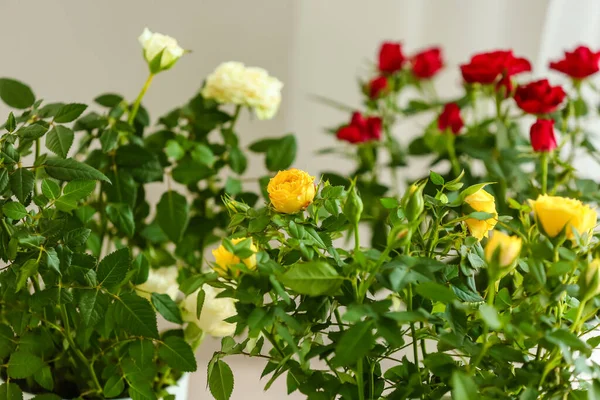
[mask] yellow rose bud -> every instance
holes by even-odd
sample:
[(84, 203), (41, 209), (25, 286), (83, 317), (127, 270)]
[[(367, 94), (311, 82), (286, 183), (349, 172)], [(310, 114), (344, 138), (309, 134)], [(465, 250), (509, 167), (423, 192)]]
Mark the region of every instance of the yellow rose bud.
[(591, 262), (590, 262), (580, 278), (579, 284), (581, 293), (584, 300), (588, 300), (600, 294), (600, 259), (595, 259)]
[(476, 192), (468, 196), (464, 200), (470, 210), (470, 211), (485, 212), (495, 216), (486, 220), (479, 220), (472, 218), (465, 220), (465, 222), (472, 236), (480, 240), (488, 236), (489, 231), (495, 228), (498, 215), (496, 211), (495, 200), (493, 196), (481, 188)]
[(581, 235), (591, 232), (596, 225), (597, 217), (596, 211), (589, 206), (584, 204), (578, 200), (556, 196), (540, 195), (535, 201), (529, 200), (537, 221), (540, 224), (547, 236), (553, 238), (557, 236), (564, 230), (567, 238), (574, 239), (573, 228)]
[(490, 266), (495, 266), (503, 269), (507, 269), (513, 266), (520, 253), (522, 245), (522, 240), (516, 236), (510, 236), (500, 231), (494, 231), (485, 248), (484, 253), (486, 260)]
[(293, 168), (285, 171), (279, 171), (269, 182), (267, 189), (271, 203), (278, 212), (289, 214), (297, 213), (309, 206), (312, 202), (316, 193), (314, 178), (304, 171)]
[[(231, 267), (242, 262), (250, 269), (256, 269), (256, 254), (242, 260), (238, 257), (229, 251), (221, 244), (217, 249), (213, 250), (212, 253), (215, 259), (216, 266), (215, 267), (216, 272), (223, 276), (227, 276)], [(230, 240), (234, 245), (246, 239), (247, 238), (236, 238)], [(256, 253), (258, 248), (252, 243), (249, 249)]]

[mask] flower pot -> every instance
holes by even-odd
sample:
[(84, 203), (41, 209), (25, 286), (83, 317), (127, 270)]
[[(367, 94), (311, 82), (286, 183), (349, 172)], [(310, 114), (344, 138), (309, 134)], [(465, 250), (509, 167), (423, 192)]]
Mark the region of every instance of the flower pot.
[[(177, 386), (172, 386), (166, 389), (169, 394), (175, 395), (175, 400), (188, 400), (188, 395), (189, 379), (190, 375), (187, 373), (185, 373), (178, 382)], [(35, 395), (27, 393), (23, 393), (23, 400), (29, 400), (34, 399)], [(122, 398), (120, 399), (114, 399), (117, 400), (131, 400), (131, 398)]]

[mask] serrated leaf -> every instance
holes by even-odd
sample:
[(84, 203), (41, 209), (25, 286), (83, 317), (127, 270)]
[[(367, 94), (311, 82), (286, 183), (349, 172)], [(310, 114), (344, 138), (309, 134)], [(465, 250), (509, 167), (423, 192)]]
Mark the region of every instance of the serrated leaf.
[(5, 125), (6, 130), (9, 132), (13, 132), (16, 128), (16, 120), (13, 113), (11, 112), (10, 112), (6, 122)]
[(107, 177), (103, 173), (88, 165), (72, 159), (54, 159), (50, 158), (45, 161), (44, 166), (48, 175), (56, 179), (64, 181), (70, 181), (78, 179), (89, 180), (98, 180), (110, 183)]
[(178, 324), (183, 324), (183, 322), (180, 310), (176, 303), (172, 300), (170, 296), (166, 294), (156, 293), (152, 293), (151, 297), (152, 303), (159, 313), (168, 321)]
[(61, 189), (59, 185), (55, 182), (49, 179), (45, 179), (42, 181), (41, 188), (42, 192), (48, 199), (52, 200), (56, 199), (60, 197), (61, 191)]
[(121, 283), (125, 279), (131, 263), (129, 248), (122, 248), (104, 257), (99, 264), (96, 272), (98, 281), (100, 285), (107, 287)]
[(70, 129), (61, 125), (57, 125), (49, 132), (46, 138), (46, 147), (55, 154), (62, 158), (66, 158), (74, 140), (74, 132)]
[(37, 273), (39, 267), (39, 263), (34, 259), (29, 259), (19, 268), (19, 272), (17, 280), (16, 289), (17, 292), (24, 288), (27, 282), (27, 279)]
[(61, 107), (54, 118), (54, 123), (66, 123), (71, 122), (78, 118), (87, 108), (87, 105), (78, 103), (69, 103), (71, 104), (66, 104)]
[(8, 356), (13, 352), (16, 345), (16, 341), (14, 339), (14, 334), (12, 330), (8, 325), (4, 324), (0, 324), (0, 358), (4, 358)]
[(151, 338), (158, 338), (158, 334), (156, 314), (152, 306), (147, 300), (132, 293), (123, 293), (117, 301), (114, 310), (115, 321), (125, 330), (131, 334)]
[(337, 343), (334, 361), (336, 365), (343, 366), (354, 364), (357, 360), (365, 356), (375, 343), (375, 339), (372, 332), (372, 324), (366, 321), (362, 321), (353, 326), (349, 329), (345, 331), (341, 338)]
[(106, 208), (106, 212), (110, 221), (122, 232), (128, 237), (133, 237), (135, 230), (135, 225), (133, 212), (130, 206), (126, 204), (120, 203), (118, 204), (109, 204)]
[(164, 341), (160, 343), (158, 351), (159, 357), (165, 361), (169, 366), (177, 370), (187, 372), (194, 372), (197, 368), (196, 361), (193, 350), (185, 340), (176, 336), (169, 336), (164, 339)]
[(432, 183), (439, 186), (443, 185), (445, 182), (444, 178), (440, 175), (437, 173), (433, 171), (430, 171), (430, 175), (429, 176)]
[(91, 194), (96, 186), (96, 182), (91, 180), (75, 180), (67, 183), (63, 189), (63, 194), (56, 200), (55, 204), (58, 209), (62, 211), (70, 211), (77, 208), (78, 202)]
[(11, 382), (9, 383), (3, 383), (0, 387), (0, 400), (23, 400), (23, 394), (21, 390), (17, 384)]
[(35, 179), (33, 173), (28, 169), (23, 168), (19, 168), (10, 175), (10, 186), (13, 193), (21, 203), (25, 203), (27, 198), (33, 189)]
[(451, 392), (453, 400), (478, 400), (479, 398), (477, 387), (474, 383), (471, 377), (465, 374), (458, 370), (455, 370), (452, 375), (451, 382), (452, 390)]
[(58, 274), (61, 275), (60, 266), (60, 260), (58, 255), (55, 249), (53, 248), (45, 248), (44, 250), (46, 254), (46, 263), (49, 268), (53, 270)]
[(150, 364), (153, 361), (155, 353), (155, 347), (152, 341), (148, 340), (140, 339), (142, 340), (137, 340), (130, 344), (128, 350), (129, 354), (134, 360), (137, 364), (141, 366)]
[(101, 134), (100, 139), (101, 147), (102, 151), (106, 153), (113, 150), (117, 147), (119, 132), (111, 128), (106, 130)]
[(183, 234), (187, 226), (189, 218), (189, 206), (184, 196), (174, 191), (167, 191), (162, 196), (157, 206), (157, 215), (156, 217), (159, 225), (169, 239), (176, 243), (180, 241)]
[(234, 383), (234, 378), (231, 369), (228, 364), (221, 360), (217, 360), (214, 364), (209, 374), (208, 381), (210, 391), (216, 400), (229, 400), (233, 391)]
[(197, 296), (196, 312), (196, 316), (199, 321), (201, 314), (204, 305), (206, 294), (206, 293), (204, 289), (200, 289)]
[(39, 370), (34, 374), (34, 378), (37, 383), (45, 389), (51, 391), (54, 389), (54, 382), (52, 374), (52, 371), (49, 366), (45, 366)]
[(116, 375), (112, 375), (106, 382), (103, 388), (103, 395), (108, 398), (116, 397), (122, 393), (125, 387), (124, 380), (122, 376)]
[(124, 98), (120, 95), (112, 93), (107, 93), (99, 96), (94, 99), (95, 102), (102, 106), (107, 107), (114, 107), (120, 103), (123, 99)]
[(5, 190), (8, 185), (9, 181), (8, 171), (5, 169), (1, 169), (0, 172), (0, 193), (1, 193)]
[(78, 304), (81, 317), (85, 326), (94, 326), (105, 316), (107, 308), (107, 298), (97, 289), (84, 289), (79, 292), (79, 302)]
[(281, 282), (297, 293), (314, 296), (319, 296), (325, 294), (333, 294), (340, 286), (343, 281), (343, 279), (332, 266), (327, 263), (320, 261), (311, 261), (313, 262), (299, 263), (294, 265), (280, 277)]
[(25, 218), (28, 214), (26, 208), (21, 203), (15, 202), (11, 202), (5, 204), (2, 208), (3, 213), (10, 218), (14, 220), (19, 220)]
[(48, 131), (48, 127), (39, 123), (35, 123), (19, 129), (16, 133), (20, 138), (27, 140), (34, 140), (38, 139), (44, 135)]
[(33, 105), (35, 101), (35, 96), (30, 87), (18, 81), (7, 78), (0, 78), (0, 98), (10, 107), (18, 109), (24, 109)]
[(274, 172), (286, 169), (291, 166), (295, 159), (297, 150), (297, 145), (295, 135), (287, 135), (270, 145), (266, 153), (266, 159), (265, 161), (267, 169)]
[(18, 351), (10, 355), (11, 356), (8, 363), (8, 376), (15, 379), (23, 379), (31, 376), (41, 369), (45, 364), (42, 359), (32, 354), (22, 351)]

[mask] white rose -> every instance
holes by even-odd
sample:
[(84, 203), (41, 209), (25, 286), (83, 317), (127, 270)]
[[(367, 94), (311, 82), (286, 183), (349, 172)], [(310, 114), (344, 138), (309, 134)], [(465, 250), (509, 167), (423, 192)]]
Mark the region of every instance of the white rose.
[(176, 39), (159, 33), (153, 33), (146, 27), (143, 32), (139, 37), (139, 41), (142, 46), (144, 52), (144, 56), (149, 65), (162, 51), (162, 56), (160, 62), (160, 69), (151, 72), (156, 73), (168, 69), (173, 66), (178, 59), (185, 53), (185, 50), (179, 46)]
[(253, 109), (259, 119), (272, 119), (277, 111), (281, 102), (281, 91), (283, 84), (277, 79), (270, 76), (265, 69), (253, 67), (246, 67), (240, 62), (227, 62), (218, 66), (216, 70), (208, 76), (202, 94), (204, 98), (211, 99), (223, 104), (231, 104), (247, 106)]
[(211, 336), (220, 337), (233, 335), (237, 325), (223, 321), (235, 315), (236, 315), (235, 302), (233, 298), (215, 298), (223, 289), (217, 289), (205, 284), (202, 288), (205, 293), (204, 303), (201, 312), (200, 319), (196, 318), (197, 304), (197, 299), (199, 290), (186, 297), (182, 304), (182, 316), (185, 321), (196, 323), (200, 329)]
[(176, 300), (179, 290), (179, 286), (177, 282), (178, 268), (174, 266), (170, 267), (166, 267), (157, 269), (150, 269), (147, 281), (142, 284), (137, 286), (138, 290), (137, 291), (138, 295), (150, 299), (152, 293), (166, 294), (174, 300)]
[(281, 101), (281, 91), (284, 84), (277, 79), (269, 75), (267, 71), (261, 68), (253, 67), (246, 68), (244, 83), (245, 99), (247, 105), (253, 108), (258, 118), (262, 120), (273, 118), (277, 112)]

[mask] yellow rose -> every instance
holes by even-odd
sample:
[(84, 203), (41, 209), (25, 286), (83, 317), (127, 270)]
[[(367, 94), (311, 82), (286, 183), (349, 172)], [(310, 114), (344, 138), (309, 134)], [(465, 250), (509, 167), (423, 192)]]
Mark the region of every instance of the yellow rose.
[(483, 212), (489, 213), (494, 215), (494, 217), (486, 220), (479, 220), (472, 218), (465, 220), (465, 222), (472, 236), (480, 240), (488, 236), (488, 232), (494, 228), (497, 222), (497, 215), (495, 204), (495, 198), (482, 188), (476, 192), (466, 197), (464, 201), (472, 211)]
[(581, 235), (591, 232), (596, 225), (597, 217), (596, 211), (589, 206), (584, 204), (578, 200), (556, 196), (540, 195), (535, 201), (529, 200), (538, 224), (540, 224), (547, 236), (554, 238), (564, 230), (568, 239), (574, 239), (573, 228)]
[(314, 178), (304, 171), (293, 168), (285, 171), (279, 171), (269, 182), (267, 189), (271, 203), (276, 210), (281, 213), (292, 214), (300, 211), (309, 206), (312, 202), (316, 193)]
[[(520, 238), (516, 236), (510, 236), (500, 231), (494, 231), (485, 248), (484, 253), (486, 260), (489, 265), (497, 265), (499, 268), (506, 269), (513, 265), (520, 253), (522, 245), (522, 242)], [(494, 258), (497, 253), (498, 259)]]
[[(222, 276), (227, 276), (231, 267), (242, 262), (250, 269), (256, 269), (256, 254), (242, 260), (238, 257), (229, 251), (221, 244), (218, 248), (212, 251), (213, 257), (214, 255), (216, 265), (215, 270)], [(247, 239), (245, 238), (236, 238), (231, 240), (232, 244), (236, 244)], [(257, 252), (256, 246), (251, 242), (250, 248), (253, 252)]]

